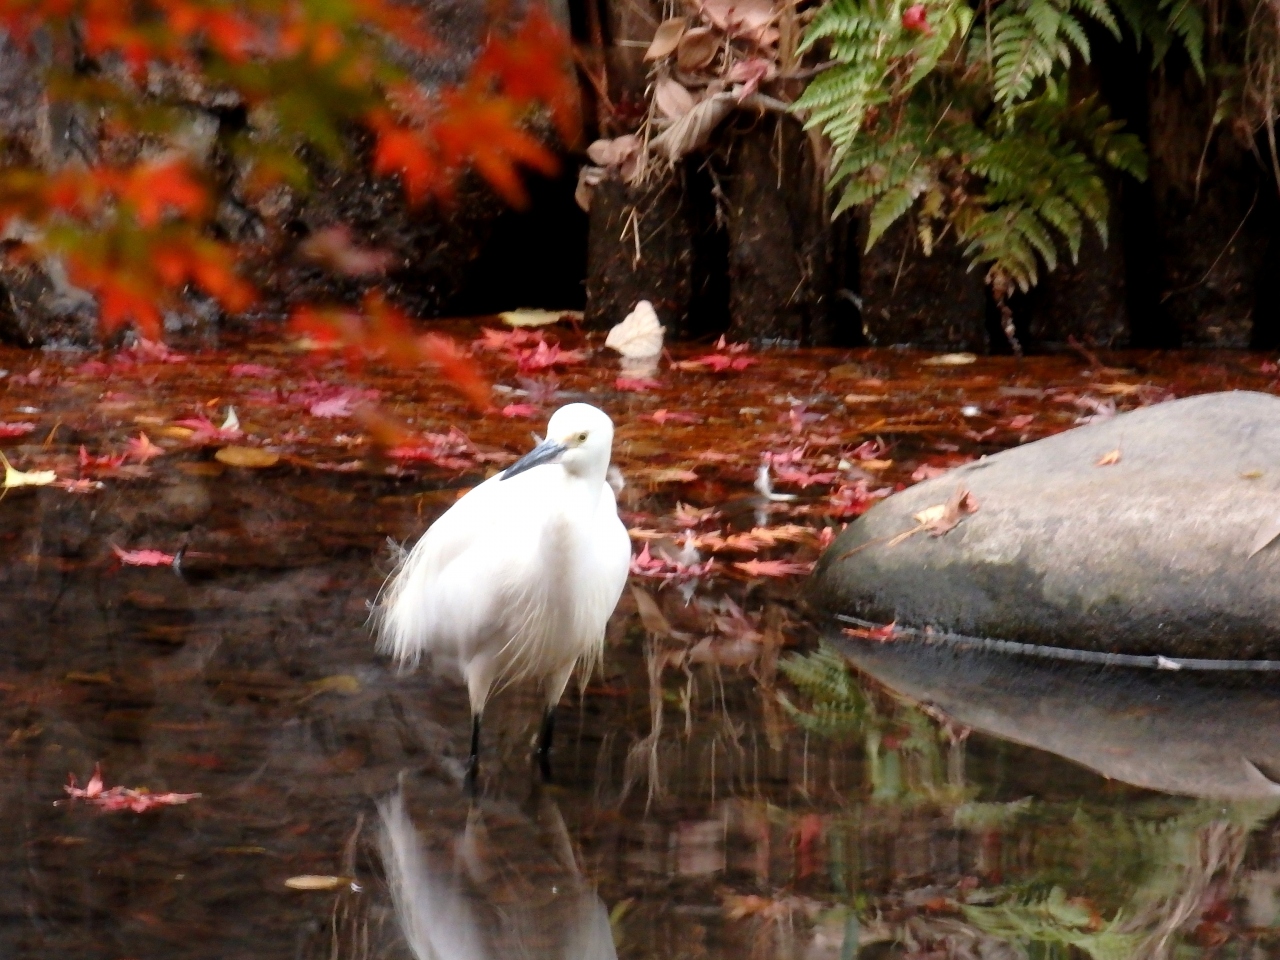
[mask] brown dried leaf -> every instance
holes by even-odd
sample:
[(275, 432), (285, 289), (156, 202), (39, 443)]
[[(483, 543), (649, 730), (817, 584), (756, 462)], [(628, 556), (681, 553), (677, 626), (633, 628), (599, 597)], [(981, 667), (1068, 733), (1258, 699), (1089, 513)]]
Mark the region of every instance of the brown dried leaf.
[(694, 107), (695, 101), (690, 91), (677, 81), (668, 77), (659, 80), (656, 84), (654, 90), (654, 101), (661, 113), (668, 118), (675, 120), (685, 115)]
[(966, 488), (957, 487), (951, 498), (944, 505), (929, 508), (914, 516), (933, 537), (942, 536), (956, 526), (964, 516), (976, 512), (979, 504)]
[(701, 11), (706, 19), (730, 35), (749, 40), (763, 47), (775, 45), (779, 37), (779, 31), (773, 24), (778, 14), (771, 0), (700, 0)]
[(588, 157), (597, 165), (607, 167), (620, 167), (629, 159), (635, 156), (639, 150), (640, 143), (637, 137), (631, 133), (611, 139), (603, 139), (595, 141), (587, 148)]
[(683, 17), (675, 17), (664, 21), (658, 26), (651, 43), (644, 56), (645, 61), (659, 60), (666, 57), (676, 49), (687, 28), (687, 19)]
[(687, 113), (674, 122), (669, 128), (651, 141), (651, 146), (657, 151), (664, 154), (672, 164), (685, 155), (705, 146), (716, 128), (732, 110), (735, 99), (732, 94), (719, 94), (700, 101)]
[(680, 69), (686, 71), (696, 71), (707, 67), (714, 59), (720, 48), (720, 38), (710, 27), (699, 27), (686, 31), (679, 41), (677, 48), (677, 64)]

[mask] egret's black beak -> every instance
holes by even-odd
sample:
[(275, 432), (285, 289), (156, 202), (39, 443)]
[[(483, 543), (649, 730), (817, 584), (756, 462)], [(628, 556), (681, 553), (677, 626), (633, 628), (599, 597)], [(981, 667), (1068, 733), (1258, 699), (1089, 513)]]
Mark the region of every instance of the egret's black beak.
[(505, 480), (539, 465), (554, 462), (569, 449), (566, 445), (557, 441), (545, 440), (534, 449), (514, 463), (503, 472), (501, 479)]

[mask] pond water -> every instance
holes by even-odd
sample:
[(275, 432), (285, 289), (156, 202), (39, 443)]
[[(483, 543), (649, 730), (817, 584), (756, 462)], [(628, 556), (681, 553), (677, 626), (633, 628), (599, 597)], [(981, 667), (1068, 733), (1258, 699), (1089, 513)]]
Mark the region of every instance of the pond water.
[[(538, 708), (527, 690), (503, 696), (486, 717), (481, 783), (474, 799), (461, 786), (469, 713), (461, 684), (425, 670), (401, 676), (375, 653), (364, 621), (393, 555), (384, 538), (412, 539), (456, 496), (459, 476), (324, 468), (299, 462), (261, 471), (228, 469), (205, 447), (181, 447), (137, 474), (106, 478), (91, 496), (48, 487), (10, 490), (0, 505), (0, 890), (0, 957), (151, 958), (414, 958), (783, 958), (787, 959), (1280, 957), (1280, 702), (1263, 686), (1054, 668), (933, 648), (834, 640), (861, 672), (851, 675), (796, 612), (795, 580), (724, 576), (686, 602), (678, 584), (638, 579), (610, 625), (605, 671), (560, 706), (551, 784), (538, 783), (528, 754)], [(98, 430), (170, 421), (180, 386), (151, 383), (114, 427), (87, 425), (125, 401), (70, 385), (58, 399), (38, 401), (33, 385), (8, 392), (0, 416), (73, 424), (5, 448), (26, 469), (61, 463)], [(63, 791), (70, 774), (82, 788), (98, 763), (106, 784), (200, 796), (143, 812), (105, 810)], [(691, 500), (732, 513), (731, 496), (750, 497), (756, 450), (742, 475)], [(179, 568), (121, 564), (112, 548), (185, 548)], [(627, 500), (631, 526), (676, 505), (673, 495)], [(979, 449), (986, 439), (941, 445), (944, 457)]]

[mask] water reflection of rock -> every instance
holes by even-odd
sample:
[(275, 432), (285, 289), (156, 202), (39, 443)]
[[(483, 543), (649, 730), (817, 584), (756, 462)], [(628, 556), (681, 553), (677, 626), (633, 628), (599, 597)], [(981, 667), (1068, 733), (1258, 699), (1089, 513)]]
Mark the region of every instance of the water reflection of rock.
[(941, 710), (961, 725), (1063, 756), (1117, 781), (1169, 793), (1217, 799), (1247, 800), (1280, 796), (1280, 696), (1264, 685), (1232, 684), (1203, 674), (1094, 667), (999, 654), (913, 641), (881, 643), (840, 638), (834, 640), (855, 666), (898, 693)]
[(551, 960), (617, 960), (609, 916), (603, 902), (579, 869), (567, 829), (555, 803), (543, 794), (528, 813), (485, 799), (472, 807), (463, 830), (440, 843), (440, 836), (420, 835), (407, 812), (403, 794), (398, 792), (378, 806), (381, 818), (380, 848), (400, 928), (415, 960), (495, 960), (502, 957), (536, 957)]

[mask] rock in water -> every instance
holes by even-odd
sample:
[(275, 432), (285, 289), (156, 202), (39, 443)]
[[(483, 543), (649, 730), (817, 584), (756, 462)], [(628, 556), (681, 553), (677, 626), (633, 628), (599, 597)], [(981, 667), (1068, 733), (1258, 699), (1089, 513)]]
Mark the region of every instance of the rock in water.
[[(890, 496), (849, 526), (823, 556), (810, 583), (810, 598), (819, 609), (879, 622), (1081, 649), (1179, 657), (1280, 660), (1280, 398), (1251, 391), (1202, 395), (1134, 411), (984, 458)], [(901, 540), (898, 535), (921, 525), (915, 515), (953, 501), (959, 489), (967, 489), (978, 507), (940, 537), (923, 530)]]

